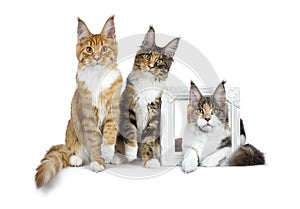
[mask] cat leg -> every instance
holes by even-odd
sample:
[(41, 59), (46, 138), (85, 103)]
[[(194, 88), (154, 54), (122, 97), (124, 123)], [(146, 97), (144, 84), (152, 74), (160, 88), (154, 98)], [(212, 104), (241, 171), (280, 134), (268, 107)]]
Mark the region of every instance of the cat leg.
[(201, 166), (208, 167), (210, 167), (219, 166), (222, 160), (225, 160), (227, 157), (231, 152), (231, 147), (226, 147), (219, 149), (215, 152), (207, 157), (201, 161)]
[[(79, 101), (79, 93), (77, 89), (74, 96), (72, 101), (71, 116), (71, 124), (74, 130), (74, 135), (76, 135), (79, 142), (84, 148), (84, 152), (86, 153), (87, 157), (86, 161), (91, 162), (90, 166), (93, 171), (97, 172), (102, 171), (105, 167), (105, 162), (101, 155), (100, 143), (102, 139), (102, 135), (99, 129), (97, 121), (98, 121), (98, 116), (96, 113), (96, 108), (91, 105), (85, 105), (90, 103), (90, 97), (84, 97), (84, 91), (80, 97), (81, 98)], [(80, 157), (81, 156), (76, 154), (79, 148), (77, 144), (72, 144), (71, 140), (66, 139), (66, 143), (70, 148), (74, 154)], [(82, 159), (83, 163), (86, 160)]]
[(136, 159), (137, 157), (138, 148), (137, 141), (135, 140), (128, 140), (126, 144), (125, 142), (125, 155), (128, 161), (130, 162)]
[(148, 122), (147, 126), (142, 133), (141, 137), (143, 141), (142, 150), (142, 157), (145, 167), (150, 168), (155, 168), (160, 167), (160, 161), (159, 163), (161, 147), (160, 146), (160, 135), (161, 103), (161, 94), (160, 96), (156, 98), (154, 102), (148, 104)]
[(124, 153), (126, 157), (129, 162), (135, 160), (137, 157), (138, 147), (137, 142), (138, 132), (136, 124), (136, 119), (135, 115), (133, 102), (131, 102), (130, 98), (133, 98), (134, 92), (134, 91), (130, 93), (127, 87), (123, 93), (123, 95), (127, 95), (122, 98), (122, 99), (120, 103), (120, 110), (119, 131), (118, 140), (122, 141), (124, 144)]
[(123, 148), (121, 153), (124, 153), (125, 156), (129, 162), (130, 162), (136, 159), (138, 150), (137, 139), (138, 132), (136, 126), (132, 124), (131, 123), (130, 121), (125, 119), (124, 121), (120, 120), (120, 124), (122, 122), (124, 123), (118, 127), (120, 127), (120, 129), (118, 137), (118, 144), (119, 142), (119, 141), (123, 143)]
[(182, 166), (181, 168), (184, 173), (188, 173), (192, 172), (196, 170), (198, 166), (198, 157), (197, 152), (193, 149), (189, 149), (185, 152), (184, 157), (182, 162)]
[[(97, 138), (96, 139), (92, 139), (90, 145), (90, 157), (91, 161), (90, 166), (91, 170), (95, 172), (100, 172), (104, 170), (105, 166), (105, 160), (102, 158), (101, 153), (100, 144), (100, 140), (99, 142)], [(100, 138), (100, 134), (98, 137)]]
[(114, 82), (113, 87), (112, 89), (111, 87), (111, 92), (107, 93), (112, 95), (112, 99), (108, 101), (106, 105), (106, 109), (108, 110), (106, 117), (105, 122), (103, 129), (103, 141), (101, 145), (102, 156), (105, 160), (106, 162), (110, 162), (114, 156), (115, 152), (115, 148), (118, 132), (119, 126), (118, 128), (119, 123), (120, 113), (120, 92), (122, 84), (122, 80), (121, 77), (116, 81)]
[(142, 144), (142, 159), (146, 168), (156, 168), (160, 167), (160, 161), (159, 163), (160, 155), (160, 140), (151, 141), (151, 139), (147, 142)]
[(100, 130), (93, 124), (91, 122), (89, 125), (85, 124), (85, 130), (88, 148), (89, 150), (90, 158), (91, 164), (90, 162), (90, 167), (92, 171), (97, 172), (103, 171), (105, 167), (105, 162), (101, 155), (101, 151), (100, 144), (102, 137)]
[(72, 120), (69, 120), (68, 123), (66, 133), (66, 138), (65, 140), (66, 144), (69, 148), (73, 154), (73, 155), (70, 156), (69, 161), (69, 165), (73, 167), (77, 167), (82, 166), (83, 162), (82, 158), (76, 154), (77, 155), (75, 155), (81, 146), (76, 135), (73, 124), (72, 125)]
[(117, 124), (119, 122), (114, 120), (119, 120), (114, 118), (112, 112), (112, 110), (110, 110), (107, 115), (107, 116), (103, 129), (103, 141), (101, 145), (101, 150), (102, 156), (108, 164), (111, 161), (114, 155), (115, 151), (115, 147), (117, 134), (118, 131)]
[(120, 122), (119, 126), (120, 128), (118, 138), (118, 140), (122, 141), (124, 144), (124, 153), (128, 161), (130, 162), (136, 159), (137, 157), (138, 148), (137, 141), (138, 131), (135, 125), (131, 123), (130, 119), (126, 117), (129, 117), (130, 116), (123, 114), (125, 115), (121, 115)]

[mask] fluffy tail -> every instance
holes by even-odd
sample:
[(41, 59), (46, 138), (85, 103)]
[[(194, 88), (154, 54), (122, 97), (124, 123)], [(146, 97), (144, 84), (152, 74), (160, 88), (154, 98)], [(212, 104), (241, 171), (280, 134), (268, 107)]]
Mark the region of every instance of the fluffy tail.
[(249, 144), (247, 144), (239, 147), (232, 155), (229, 160), (229, 165), (232, 166), (246, 166), (257, 165), (261, 165), (265, 164), (265, 159), (264, 154), (257, 149), (253, 146)]
[(56, 146), (52, 146), (45, 156), (41, 161), (41, 164), (36, 168), (37, 172), (35, 176), (35, 179), (36, 187), (39, 188), (43, 186), (53, 179), (61, 169), (67, 167), (69, 163), (69, 159), (72, 153), (66, 145), (54, 145)]

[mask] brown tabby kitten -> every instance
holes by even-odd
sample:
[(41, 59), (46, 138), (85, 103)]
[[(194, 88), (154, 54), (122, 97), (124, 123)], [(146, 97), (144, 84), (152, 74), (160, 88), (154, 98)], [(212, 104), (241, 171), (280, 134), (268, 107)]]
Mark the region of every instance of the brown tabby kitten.
[[(160, 167), (160, 126), (161, 104), (161, 99), (163, 91), (166, 87), (165, 84), (171, 65), (173, 61), (173, 57), (178, 46), (179, 38), (176, 38), (171, 41), (164, 47), (158, 47), (155, 43), (155, 30), (151, 26), (145, 37), (141, 47), (137, 53), (135, 59), (132, 72), (128, 75), (126, 88), (121, 97), (120, 106), (121, 112), (120, 117), (119, 132), (117, 150), (125, 155), (128, 161), (131, 161), (137, 158), (138, 148), (138, 143), (140, 146), (139, 154), (142, 157), (145, 167), (151, 168)], [(113, 162), (116, 164), (122, 163), (124, 160), (120, 154), (116, 154)]]
[(84, 163), (90, 162), (91, 169), (96, 172), (102, 171), (105, 167), (105, 161), (109, 162), (112, 158), (114, 154), (114, 150), (118, 128), (119, 114), (119, 102), (122, 79), (121, 74), (117, 67), (117, 58), (118, 50), (115, 33), (114, 18), (112, 15), (106, 22), (100, 34), (92, 34), (82, 20), (78, 18), (78, 42), (76, 48), (76, 53), (78, 61), (78, 68), (76, 78), (77, 84), (77, 88), (72, 100), (71, 113), (71, 118), (68, 123), (66, 134), (65, 144), (53, 146), (47, 153), (38, 167), (35, 177), (36, 185), (38, 188), (48, 183), (63, 168), (67, 166), (80, 166)]

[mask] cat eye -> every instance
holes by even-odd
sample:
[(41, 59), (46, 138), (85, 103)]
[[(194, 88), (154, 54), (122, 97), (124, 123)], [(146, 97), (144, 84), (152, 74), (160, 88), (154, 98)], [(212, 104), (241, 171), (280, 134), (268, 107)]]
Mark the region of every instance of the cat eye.
[(156, 62), (157, 65), (162, 65), (163, 64), (163, 60), (162, 59), (158, 59)]
[(203, 115), (204, 114), (204, 110), (202, 109), (197, 109), (196, 111), (199, 115)]
[(91, 53), (93, 52), (93, 48), (89, 46), (87, 47), (86, 48), (86, 52)]
[(104, 46), (101, 48), (101, 52), (103, 52), (107, 51), (107, 46)]
[(146, 59), (148, 62), (150, 60), (151, 56), (150, 54), (145, 54), (143, 55), (144, 59)]
[(218, 112), (218, 110), (217, 109), (213, 109), (209, 112), (211, 112), (211, 115), (217, 114)]

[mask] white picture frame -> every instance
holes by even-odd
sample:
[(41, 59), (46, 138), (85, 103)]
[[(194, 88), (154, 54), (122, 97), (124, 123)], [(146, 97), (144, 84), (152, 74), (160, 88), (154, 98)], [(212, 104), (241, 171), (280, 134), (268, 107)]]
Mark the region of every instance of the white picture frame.
[[(164, 94), (162, 101), (161, 113), (161, 164), (164, 166), (175, 166), (180, 165), (183, 158), (183, 153), (181, 148), (182, 138), (184, 130), (187, 120), (187, 108), (189, 96), (189, 88), (170, 87)], [(229, 108), (229, 125), (231, 130), (232, 146), (232, 152), (238, 148), (241, 144), (240, 137), (240, 89), (236, 87), (226, 87), (226, 95), (227, 101)], [(211, 95), (216, 88), (200, 88), (201, 93), (205, 96), (206, 95)]]

